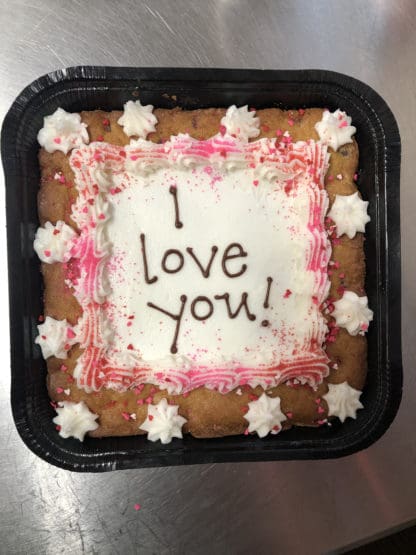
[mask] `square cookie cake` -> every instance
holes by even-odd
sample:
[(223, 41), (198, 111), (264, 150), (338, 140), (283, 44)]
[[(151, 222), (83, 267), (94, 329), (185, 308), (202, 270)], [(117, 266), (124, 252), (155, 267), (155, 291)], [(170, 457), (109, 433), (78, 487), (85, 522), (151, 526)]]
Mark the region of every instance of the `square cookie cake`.
[(261, 438), (296, 425), (312, 426), (329, 425), (332, 418), (355, 418), (366, 373), (366, 332), (372, 317), (364, 290), (365, 267), (363, 243), (368, 203), (362, 200), (357, 189), (358, 148), (350, 118), (340, 110), (332, 112), (318, 108), (285, 111), (280, 109), (216, 108), (190, 111), (157, 109), (129, 100), (121, 113), (96, 111), (71, 114), (60, 109), (44, 119), (44, 127), (39, 131), (41, 179), (38, 201), (40, 225), (33, 245), (42, 263), (44, 283), (44, 314), (40, 317), (38, 343), (47, 362), (49, 395), (58, 415), (53, 419), (61, 437), (72, 437), (147, 434), (148, 440), (166, 443), (187, 433), (200, 438), (257, 433)]

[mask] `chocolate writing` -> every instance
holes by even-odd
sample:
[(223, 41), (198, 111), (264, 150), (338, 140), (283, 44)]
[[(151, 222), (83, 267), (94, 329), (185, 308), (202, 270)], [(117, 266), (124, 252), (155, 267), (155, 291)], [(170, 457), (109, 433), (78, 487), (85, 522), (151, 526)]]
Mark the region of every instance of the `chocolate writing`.
[[(181, 271), (188, 262), (194, 264), (204, 278), (209, 280), (219, 250), (218, 246), (212, 245), (209, 258), (204, 254), (201, 261), (200, 254), (195, 251), (193, 247), (187, 247), (185, 252), (175, 248), (167, 249), (161, 258), (160, 267), (165, 274), (175, 274)], [(249, 257), (243, 246), (237, 242), (232, 242), (225, 247), (221, 258), (220, 268), (226, 277), (232, 279), (239, 278), (247, 271), (248, 265), (238, 260)], [(241, 299), (231, 298), (230, 293), (226, 292), (221, 294), (214, 295), (214, 301), (224, 302), (229, 319), (234, 319), (245, 316), (248, 320), (254, 322), (257, 316), (249, 308), (249, 292), (241, 292)], [(170, 352), (175, 355), (178, 351), (178, 341), (182, 320), (186, 310), (188, 299), (187, 294), (181, 294), (179, 310), (175, 312), (159, 306), (152, 302), (147, 302), (147, 306), (152, 309), (158, 311), (172, 319), (175, 323), (174, 335), (170, 348)], [(215, 310), (215, 304), (208, 296), (198, 295), (190, 303), (189, 312), (194, 320), (202, 322), (212, 317)], [(150, 270), (147, 254), (146, 236), (143, 232), (140, 236), (143, 267), (145, 283), (151, 285), (158, 281), (159, 276)], [(180, 215), (177, 190), (176, 186), (170, 186), (169, 193), (173, 196), (175, 213), (175, 227), (179, 229), (184, 225), (180, 219)], [(265, 298), (263, 304), (263, 308), (269, 308), (269, 300), (273, 278), (267, 277)], [(262, 320), (260, 325), (267, 328), (270, 324), (269, 320)]]
[(178, 314), (174, 314), (150, 302), (146, 303), (149, 307), (159, 311), (173, 319), (176, 322), (174, 335), (170, 350), (171, 354), (176, 354), (178, 350), (177, 347), (177, 342), (180, 329), (180, 326), (185, 306), (187, 299), (187, 295), (181, 295), (180, 299), (181, 305)]
[(179, 229), (183, 227), (183, 223), (180, 221), (178, 200), (177, 187), (172, 185), (169, 189), (169, 193), (173, 196), (174, 203), (175, 217), (175, 227)]

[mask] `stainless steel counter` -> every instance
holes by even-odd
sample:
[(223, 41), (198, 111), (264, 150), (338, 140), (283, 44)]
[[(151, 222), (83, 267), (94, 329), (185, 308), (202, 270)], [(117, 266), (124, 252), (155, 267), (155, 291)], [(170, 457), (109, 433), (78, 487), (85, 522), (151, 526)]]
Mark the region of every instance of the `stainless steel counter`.
[[(115, 472), (101, 475), (79, 475), (52, 467), (34, 456), (20, 441), (12, 421), (9, 403), (9, 369), (6, 355), (0, 375), (0, 553), (190, 553), (321, 553), (354, 543), (416, 518), (416, 404), (415, 400), (416, 324), (416, 252), (413, 241), (416, 234), (416, 160), (414, 143), (416, 134), (416, 4), (411, 0), (274, 1), (224, 0), (126, 1), (1, 0), (0, 116), (4, 114), (19, 91), (39, 75), (61, 67), (84, 64), (118, 65), (273, 68), (325, 68), (350, 74), (372, 85), (389, 103), (399, 123), (403, 148), (402, 185), (403, 324), (404, 392), (401, 409), (392, 427), (379, 442), (364, 452), (341, 460), (218, 465)], [(5, 238), (1, 236), (2, 353), (8, 353), (6, 313)], [(141, 511), (134, 511), (134, 503), (141, 504)], [(1, 209), (1, 225), (4, 229), (4, 215)]]

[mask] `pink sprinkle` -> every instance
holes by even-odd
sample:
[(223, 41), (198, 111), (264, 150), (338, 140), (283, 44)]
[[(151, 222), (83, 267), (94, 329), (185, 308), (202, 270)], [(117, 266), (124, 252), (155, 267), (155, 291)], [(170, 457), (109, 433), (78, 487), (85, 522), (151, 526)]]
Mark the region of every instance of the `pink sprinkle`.
[(130, 158), (132, 161), (136, 161), (138, 158), (138, 156), (136, 155), (131, 155)]
[(369, 326), (367, 325), (369, 324), (364, 323), (360, 325), (361, 329), (361, 330), (366, 331), (367, 331)]
[(65, 176), (61, 174), (60, 176), (59, 174), (58, 181), (62, 184), (64, 184), (66, 181)]
[(318, 305), (318, 298), (315, 296), (314, 297), (313, 295), (312, 300), (315, 305)]
[(287, 122), (289, 126), (293, 126), (294, 124), (294, 120), (289, 118)]
[(145, 400), (146, 404), (151, 404), (153, 400), (153, 397), (152, 396), (148, 396)]
[(219, 131), (220, 129), (220, 133), (223, 137), (226, 134), (227, 130), (225, 126), (224, 125), (220, 125)]
[(66, 365), (62, 364), (60, 367), (60, 369), (62, 372), (66, 372), (67, 370), (68, 369)]
[(259, 181), (258, 180), (254, 180), (253, 183), (254, 186), (257, 187), (259, 183)]
[(328, 178), (329, 181), (331, 181), (335, 178), (331, 175), (329, 175)]
[(316, 398), (315, 401), (315, 403), (319, 405), (321, 402), (321, 398)]
[(291, 412), (287, 412), (286, 414), (287, 418), (292, 419), (293, 415), (293, 413)]
[(141, 505), (137, 503), (134, 505), (134, 510), (137, 511), (139, 511), (141, 509)]
[(56, 390), (57, 393), (60, 394), (64, 392), (64, 389), (61, 387), (57, 387)]
[(333, 264), (334, 268), (338, 269), (340, 266), (340, 265), (339, 261), (334, 261)]
[(98, 219), (103, 220), (105, 219), (105, 215), (102, 213), (101, 212), (98, 216)]
[(337, 174), (336, 178), (339, 180), (342, 180), (343, 177), (342, 174)]
[(144, 404), (144, 400), (142, 399), (137, 399), (137, 405), (142, 405)]
[(244, 432), (244, 435), (247, 435), (245, 436), (249, 435), (249, 432), (247, 427)]
[(342, 120), (338, 126), (339, 128), (343, 128), (348, 126), (348, 124), (346, 120), (343, 120), (343, 122)]
[(277, 129), (276, 132), (276, 136), (278, 136), (278, 137), (282, 135), (283, 133), (281, 129)]
[(327, 339), (327, 341), (331, 343), (336, 341), (336, 337), (334, 336), (329, 336)]
[(358, 180), (358, 175), (356, 172), (353, 177), (353, 180), (356, 181)]
[(54, 137), (54, 141), (56, 144), (60, 144), (61, 142), (61, 138), (57, 137), (55, 139)]
[(125, 412), (123, 412), (121, 413), (123, 418), (127, 421), (131, 420), (130, 419), (130, 417), (129, 413)]
[(325, 411), (325, 410), (322, 406), (318, 406), (317, 412), (320, 414), (324, 413)]
[(129, 322), (128, 320), (127, 325), (129, 328), (132, 324), (132, 322), (130, 321)]
[(68, 339), (72, 339), (76, 337), (76, 335), (72, 328), (69, 328), (68, 326), (67, 331), (67, 337)]
[(298, 111), (298, 112), (301, 116), (304, 115), (305, 111), (304, 109), (300, 108)]
[(100, 136), (97, 136), (97, 141), (102, 142), (104, 141), (104, 137), (102, 135), (98, 135)]
[(51, 252), (50, 250), (46, 250), (45, 249), (44, 254), (46, 257), (50, 257), (51, 256)]
[(340, 279), (344, 279), (345, 277), (345, 273), (340, 273), (339, 276)]

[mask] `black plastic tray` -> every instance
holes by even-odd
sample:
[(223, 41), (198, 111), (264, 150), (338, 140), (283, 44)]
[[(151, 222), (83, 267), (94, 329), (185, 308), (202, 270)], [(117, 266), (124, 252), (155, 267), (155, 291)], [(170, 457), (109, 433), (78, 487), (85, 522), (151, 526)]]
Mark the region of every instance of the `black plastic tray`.
[[(6, 180), (12, 386), (11, 399), (13, 414), (19, 434), (30, 449), (49, 463), (74, 471), (104, 471), (127, 468), (229, 461), (252, 461), (330, 458), (347, 455), (369, 446), (383, 434), (391, 423), (399, 407), (402, 386), (401, 335), (400, 227), (399, 216), (400, 140), (396, 121), (384, 100), (367, 85), (341, 74), (318, 70), (282, 71), (203, 69), (76, 67), (51, 73), (33, 82), (15, 100), (3, 123), (1, 147)], [(144, 436), (117, 438), (87, 439), (83, 442), (59, 437), (52, 422), (54, 411), (50, 406), (46, 388), (46, 367), (38, 347), (34, 345), (38, 315), (42, 313), (42, 286), (38, 260), (34, 253), (32, 245), (38, 222), (36, 198), (39, 184), (38, 147), (36, 136), (44, 117), (60, 106), (68, 111), (121, 109), (123, 103), (139, 95), (142, 102), (165, 108), (180, 106), (186, 109), (247, 104), (257, 108), (270, 107), (299, 108), (318, 106), (343, 109), (352, 117), (360, 150), (359, 186), (364, 198), (370, 201), (369, 209), (371, 217), (366, 236), (367, 278), (366, 285), (370, 306), (374, 311), (374, 320), (369, 330), (369, 369), (367, 383), (362, 396), (365, 410), (359, 411), (357, 419), (318, 428), (295, 428), (281, 434), (263, 439), (243, 436), (204, 440), (187, 437), (165, 446), (147, 441)]]

